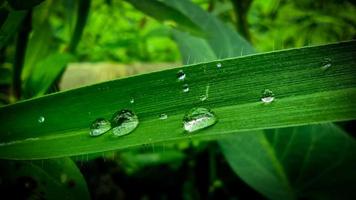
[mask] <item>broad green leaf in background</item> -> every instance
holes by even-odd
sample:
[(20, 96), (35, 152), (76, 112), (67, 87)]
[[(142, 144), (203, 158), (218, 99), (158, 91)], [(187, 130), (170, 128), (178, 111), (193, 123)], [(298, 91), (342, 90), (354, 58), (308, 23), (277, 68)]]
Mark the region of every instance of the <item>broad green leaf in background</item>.
[(4, 22), (1, 26), (0, 31), (0, 48), (4, 47), (7, 43), (10, 38), (14, 36), (18, 29), (21, 23), (25, 17), (27, 13), (27, 11), (11, 11), (7, 16), (5, 21)]
[(172, 30), (172, 33), (173, 37), (177, 44), (180, 50), (182, 57), (183, 63), (188, 64), (193, 64), (201, 62), (205, 62), (209, 61), (214, 60), (217, 58), (208, 43), (203, 38), (199, 38), (191, 35), (187, 33), (176, 30)]
[(52, 54), (41, 60), (33, 67), (31, 72), (32, 76), (24, 81), (24, 88), (29, 96), (37, 96), (45, 94), (50, 86), (54, 83), (53, 82), (63, 70), (70, 61), (74, 60), (74, 56), (70, 54), (66, 53), (55, 53), (57, 54)]
[(68, 158), (60, 158), (62, 159), (57, 159), (33, 161), (18, 161), (0, 160), (1, 188), (5, 189), (1, 194), (6, 197), (11, 197), (14, 199), (89, 199), (89, 194), (85, 180), (74, 162)]
[[(254, 53), (253, 47), (235, 31), (207, 12), (202, 9), (197, 5), (187, 0), (182, 0), (178, 1), (172, 0), (161, 0), (160, 3), (170, 7), (183, 15), (187, 17), (201, 29), (205, 33), (205, 37), (207, 42), (217, 57), (220, 58), (234, 57), (246, 54)], [(130, 0), (126, 0), (137, 7), (138, 2)], [(147, 8), (139, 7), (141, 11), (148, 13)], [(155, 15), (151, 15), (152, 17), (156, 17)], [(166, 18), (169, 16), (165, 16)]]
[(260, 131), (241, 133), (242, 137), (228, 137), (219, 141), (222, 150), (232, 168), (245, 182), (270, 199), (294, 199), (301, 198), (324, 199), (356, 199), (355, 185), (356, 171), (356, 142), (339, 128), (332, 124), (320, 125), (295, 127), (271, 130), (266, 133)]
[[(107, 151), (150, 143), (173, 141), (191, 137), (204, 138), (219, 137), (223, 134), (252, 130), (309, 124), (331, 121), (342, 121), (356, 118), (355, 91), (356, 82), (355, 75), (356, 41), (261, 54), (194, 65), (107, 82), (21, 102), (0, 109), (1, 134), (0, 157), (12, 159), (33, 159), (58, 157)], [(134, 133), (114, 139), (111, 132), (95, 138), (89, 136), (89, 125), (96, 119), (102, 117), (110, 119), (115, 112), (122, 109), (132, 109), (138, 116), (140, 123)], [(194, 134), (188, 134), (183, 131), (182, 124), (183, 115), (192, 108), (197, 106), (211, 108), (220, 119), (214, 126)], [(262, 91), (267, 88), (274, 92), (276, 100), (268, 105), (260, 101)], [(183, 93), (183, 83), (177, 80), (177, 71), (183, 69), (186, 75), (184, 83), (189, 85), (189, 92)], [(163, 120), (159, 117), (163, 113), (169, 117)], [(202, 95), (206, 95), (207, 99), (201, 100)], [(325, 69), (326, 60), (330, 65)], [(216, 67), (219, 62), (221, 67)], [(134, 98), (134, 103), (129, 102)]]
[(169, 6), (160, 1), (154, 0), (150, 1), (128, 0), (127, 1), (129, 2), (135, 7), (150, 16), (169, 25), (177, 28), (183, 30), (188, 31), (194, 34), (201, 35), (202, 35), (202, 32), (200, 28), (187, 16), (182, 13), (176, 9), (172, 8)]

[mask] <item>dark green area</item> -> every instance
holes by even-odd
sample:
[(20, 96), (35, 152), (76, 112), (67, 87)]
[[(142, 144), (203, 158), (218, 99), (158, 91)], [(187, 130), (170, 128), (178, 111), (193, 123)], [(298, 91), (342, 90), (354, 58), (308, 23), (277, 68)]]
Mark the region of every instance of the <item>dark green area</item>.
[[(0, 161), (0, 193), (7, 199), (252, 199), (355, 199), (356, 161), (355, 125), (356, 113), (356, 43), (356, 3), (350, 0), (264, 0), (153, 0), (147, 1), (125, 0), (60, 0), (0, 0), (0, 157), (5, 160)], [(144, 73), (146, 64), (165, 63), (183, 67), (106, 82), (62, 92), (63, 75), (71, 69), (74, 63), (122, 63), (121, 78), (127, 74)], [(122, 109), (133, 110), (140, 122), (138, 128), (123, 137), (113, 137), (111, 131), (94, 138), (89, 136), (89, 124), (98, 118), (111, 119), (113, 114)], [(182, 123), (183, 115), (195, 106), (212, 109), (219, 121), (211, 127), (189, 134), (183, 132)], [(271, 90), (276, 98), (270, 103), (261, 102), (265, 88)], [(187, 76), (183, 81), (177, 80), (177, 73), (181, 68)], [(73, 82), (86, 78), (77, 70)], [(133, 67), (139, 61), (142, 68)], [(101, 71), (95, 70), (99, 78)], [(189, 89), (185, 94), (182, 88)]]

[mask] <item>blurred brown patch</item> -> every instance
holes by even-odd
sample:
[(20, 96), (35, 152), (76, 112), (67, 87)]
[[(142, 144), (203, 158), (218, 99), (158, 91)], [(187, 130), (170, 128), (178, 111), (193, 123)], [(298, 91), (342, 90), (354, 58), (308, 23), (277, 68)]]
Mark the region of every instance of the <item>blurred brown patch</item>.
[(108, 63), (105, 62), (101, 63), (73, 63), (69, 64), (64, 73), (60, 82), (60, 90), (66, 90), (101, 82), (129, 76), (156, 71), (177, 67), (181, 65), (180, 63), (140, 63), (126, 64)]

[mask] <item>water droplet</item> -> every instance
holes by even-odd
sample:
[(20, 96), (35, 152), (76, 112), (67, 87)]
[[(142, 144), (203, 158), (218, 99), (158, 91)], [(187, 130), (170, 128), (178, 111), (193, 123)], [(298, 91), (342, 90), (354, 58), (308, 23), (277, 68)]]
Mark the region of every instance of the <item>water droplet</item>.
[(268, 89), (265, 89), (262, 94), (261, 100), (263, 101), (261, 102), (268, 103), (269, 103), (273, 101), (274, 99), (274, 95), (272, 91)]
[(43, 123), (45, 121), (45, 117), (41, 116), (38, 118), (38, 121), (39, 123)]
[(325, 58), (322, 63), (322, 67), (321, 67), (323, 71), (324, 69), (324, 71), (328, 69), (332, 66), (331, 61), (331, 59), (329, 58)]
[(217, 63), (216, 67), (217, 66), (219, 68), (223, 67), (222, 66), (222, 64), (221, 63)]
[(177, 73), (177, 77), (178, 81), (184, 81), (186, 76), (186, 75), (183, 70), (179, 70)]
[(130, 102), (132, 105), (135, 101), (133, 97), (131, 97)]
[(97, 136), (101, 135), (105, 133), (111, 129), (111, 125), (109, 121), (103, 118), (99, 118), (97, 119), (91, 123), (90, 128), (89, 136)]
[(163, 113), (163, 114), (160, 115), (159, 119), (164, 120), (168, 118), (168, 115)]
[(183, 91), (184, 93), (189, 92), (189, 85), (188, 84), (184, 84), (183, 87)]
[(136, 114), (129, 110), (124, 109), (119, 111), (114, 114), (112, 120), (111, 119), (113, 129), (112, 130), (113, 134), (116, 136), (122, 136), (130, 133), (135, 129), (136, 129), (139, 123), (139, 122), (138, 118)]
[(207, 98), (207, 96), (205, 95), (201, 95), (200, 98), (201, 101), (205, 101)]
[(183, 124), (184, 130), (188, 132), (192, 132), (200, 130), (211, 126), (215, 124), (217, 121), (218, 120), (216, 116), (213, 112), (208, 109), (204, 108), (192, 108), (183, 118)]

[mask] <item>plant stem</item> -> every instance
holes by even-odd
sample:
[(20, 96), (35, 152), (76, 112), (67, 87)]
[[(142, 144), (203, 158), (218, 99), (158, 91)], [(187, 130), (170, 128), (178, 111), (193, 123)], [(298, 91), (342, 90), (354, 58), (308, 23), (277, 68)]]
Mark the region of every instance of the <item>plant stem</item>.
[(14, 59), (13, 72), (13, 93), (16, 99), (19, 99), (21, 96), (21, 74), (23, 67), (25, 54), (28, 41), (29, 34), (31, 30), (32, 18), (32, 10), (29, 10), (23, 21), (17, 37), (16, 50)]
[(252, 2), (252, 0), (231, 0), (234, 8), (234, 12), (236, 17), (236, 27), (238, 31), (246, 40), (250, 41), (251, 38), (249, 28), (248, 26), (247, 15), (249, 8)]

